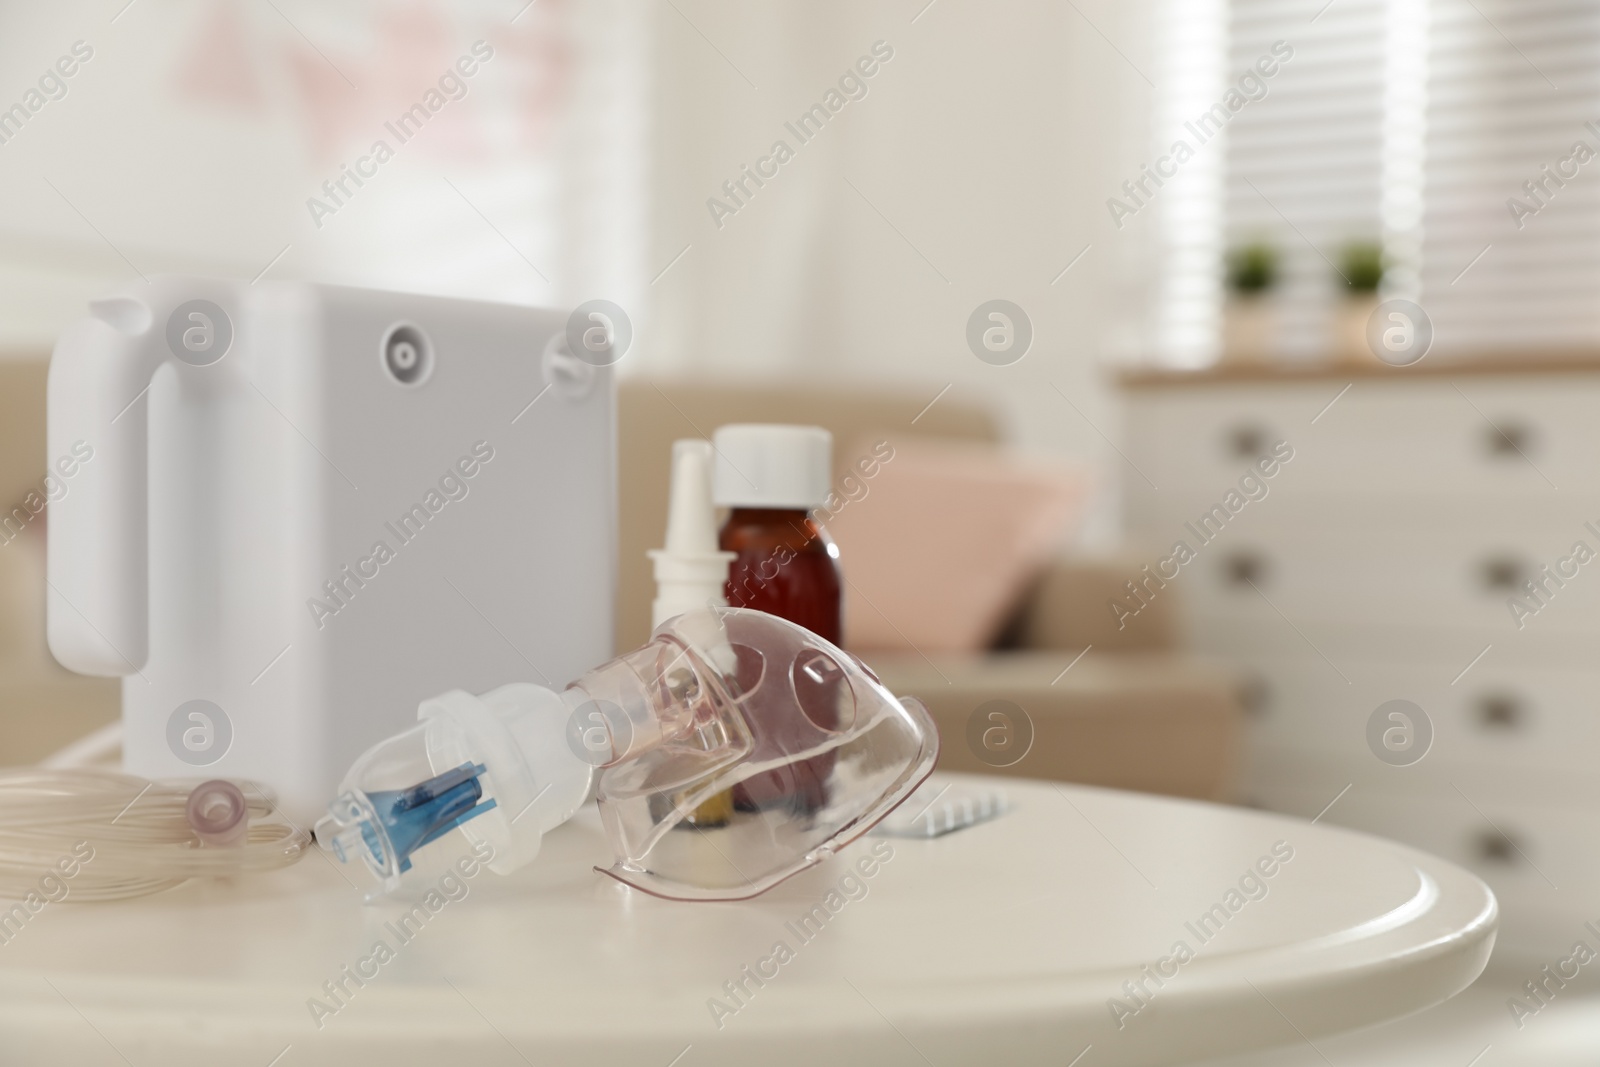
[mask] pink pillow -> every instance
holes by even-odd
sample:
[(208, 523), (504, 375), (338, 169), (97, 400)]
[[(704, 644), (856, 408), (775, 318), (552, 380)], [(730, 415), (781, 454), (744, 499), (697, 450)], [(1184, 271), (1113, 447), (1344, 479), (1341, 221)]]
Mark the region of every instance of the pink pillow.
[(874, 474), (847, 478), (856, 491), (833, 498), (817, 515), (838, 543), (845, 582), (845, 638), (852, 649), (893, 649), (923, 652), (975, 652), (988, 648), (1040, 570), (1057, 552), (1081, 513), (1092, 481), (1086, 467), (1064, 460), (1017, 456), (996, 446), (928, 439), (903, 439), (858, 447), (845, 455), (877, 455)]

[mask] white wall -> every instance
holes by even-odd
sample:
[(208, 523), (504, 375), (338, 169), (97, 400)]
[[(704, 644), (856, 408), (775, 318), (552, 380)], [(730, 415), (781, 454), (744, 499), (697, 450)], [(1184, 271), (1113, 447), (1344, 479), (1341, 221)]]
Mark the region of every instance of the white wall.
[[(644, 251), (649, 27), (656, 5), (635, 0), (517, 3), (491, 0), (278, 0), (272, 5), (238, 0), (61, 0), (47, 5), (0, 0), (0, 111), (23, 99), (36, 80), (79, 40), (94, 54), (68, 81), (65, 96), (47, 103), (0, 147), (0, 351), (39, 350), (95, 295), (157, 273), (198, 273), (251, 279), (273, 263), (269, 276), (529, 303), (564, 303), (597, 294), (636, 304)], [(401, 144), (384, 126), (418, 101), (480, 39), (494, 52), (416, 136)], [(334, 215), (314, 219), (306, 203), (382, 137), (396, 152)]]
[[(1103, 365), (1141, 337), (1138, 272), (1154, 214), (1143, 213), (1118, 232), (1104, 203), (1146, 158), (1148, 115), (1161, 75), (1150, 0), (868, 0), (588, 0), (538, 4), (509, 26), (517, 5), (280, 0), (292, 27), (270, 7), (211, 0), (116, 6), (69, 0), (47, 7), (0, 1), (0, 101), (10, 102), (78, 38), (91, 42), (96, 55), (0, 154), (0, 350), (45, 346), (88, 297), (146, 274), (186, 270), (251, 278), (288, 245), (270, 274), (539, 303), (607, 296), (636, 311), (640, 347), (623, 369), (665, 374), (790, 375), (902, 383), (931, 397), (992, 396), (1020, 441), (1099, 461), (1110, 483), (1128, 473), (1099, 432), (1119, 434)], [(502, 50), (472, 88), (320, 230), (310, 224), (304, 201), (435, 75), (441, 63), (482, 35)], [(1019, 364), (992, 368), (968, 351), (964, 327), (976, 304), (996, 297), (1018, 302), (1034, 320), (1034, 347)], [(813, 141), (803, 146), (782, 126), (818, 100), (880, 38), (895, 54)], [(797, 156), (719, 230), (705, 202), (781, 136)], [(445, 183), (448, 178), (494, 222), (497, 233)], [(332, 64), (347, 69), (360, 89), (346, 87)]]
[[(657, 173), (655, 177), (653, 276), (688, 246), (688, 252), (651, 286), (652, 341), (635, 371), (756, 377), (812, 374), (844, 386), (863, 380), (903, 383), (929, 396), (991, 396), (1003, 409), (1018, 441), (1097, 461), (1109, 481), (1127, 470), (1095, 427), (1115, 440), (1118, 430), (1105, 364), (1139, 338), (1137, 269), (1152, 220), (1144, 215), (1116, 230), (1104, 202), (1144, 162), (1158, 60), (1144, 3), (1113, 0), (976, 2), (911, 0), (750, 5), (739, 0), (675, 0), (659, 10)], [(978, 304), (995, 297), (1017, 302), (1034, 321), (1034, 347), (1020, 363), (998, 368), (979, 361), (965, 343), (966, 320)], [(783, 126), (813, 103), (880, 38), (895, 49), (860, 100), (851, 101), (804, 147)], [(780, 137), (796, 147), (796, 157), (718, 229), (705, 202)], [(1104, 507), (1087, 536), (1103, 543), (1113, 529)], [(1066, 275), (1051, 283), (1086, 244), (1091, 248)]]

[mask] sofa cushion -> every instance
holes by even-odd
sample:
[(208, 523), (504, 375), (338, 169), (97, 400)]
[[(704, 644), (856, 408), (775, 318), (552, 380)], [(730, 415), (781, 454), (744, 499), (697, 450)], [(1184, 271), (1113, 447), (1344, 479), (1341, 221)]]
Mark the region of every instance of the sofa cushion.
[(1057, 553), (1080, 512), (1090, 484), (1090, 473), (1080, 464), (1059, 458), (1016, 454), (993, 445), (905, 436), (891, 445), (893, 451), (855, 501), (843, 506), (827, 524), (839, 546), (845, 578), (845, 644), (852, 649), (888, 649), (975, 653), (989, 647), (1043, 568)]
[(1168, 654), (1086, 654), (1074, 664), (1077, 653), (1025, 651), (966, 657), (868, 653), (862, 657), (894, 694), (919, 698), (931, 711), (941, 733), (940, 769), (1038, 778), (1214, 800), (1231, 800), (1242, 725), (1238, 680), (1231, 672), (1205, 661)]

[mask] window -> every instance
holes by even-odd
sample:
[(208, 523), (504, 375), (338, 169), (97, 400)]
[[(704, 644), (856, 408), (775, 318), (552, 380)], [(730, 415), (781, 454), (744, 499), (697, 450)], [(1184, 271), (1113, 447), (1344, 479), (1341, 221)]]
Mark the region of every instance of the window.
[(1181, 116), (1194, 116), (1240, 81), (1277, 41), (1294, 51), (1260, 96), (1233, 113), (1218, 139), (1210, 181), (1191, 182), (1192, 204), (1176, 196), (1163, 213), (1157, 346), (1164, 362), (1189, 365), (1216, 356), (1222, 304), (1220, 261), (1227, 248), (1262, 239), (1279, 251), (1275, 351), (1286, 360), (1316, 358), (1331, 351), (1342, 290), (1340, 254), (1351, 241), (1382, 241), (1389, 264), (1383, 293), (1417, 300), (1433, 319), (1437, 354), (1564, 349), (1600, 343), (1600, 164), (1588, 164), (1600, 149), (1600, 10), (1589, 3), (1474, 0), (1334, 0), (1319, 9), (1300, 0), (1203, 0), (1171, 3), (1172, 45), (1157, 140), (1165, 144)]

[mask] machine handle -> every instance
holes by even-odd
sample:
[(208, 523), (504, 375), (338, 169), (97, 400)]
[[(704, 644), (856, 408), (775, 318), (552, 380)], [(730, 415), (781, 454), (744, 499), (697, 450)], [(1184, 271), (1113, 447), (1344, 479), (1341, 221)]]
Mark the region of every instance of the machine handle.
[(122, 296), (90, 303), (90, 317), (68, 326), (54, 349), (48, 377), (48, 455), (53, 474), (68, 456), (79, 461), (71, 478), (61, 478), (64, 494), (50, 503), (47, 530), (47, 633), (51, 652), (64, 667), (89, 675), (120, 676), (138, 672), (148, 657), (147, 390), (165, 355), (150, 304), (136, 297)]

